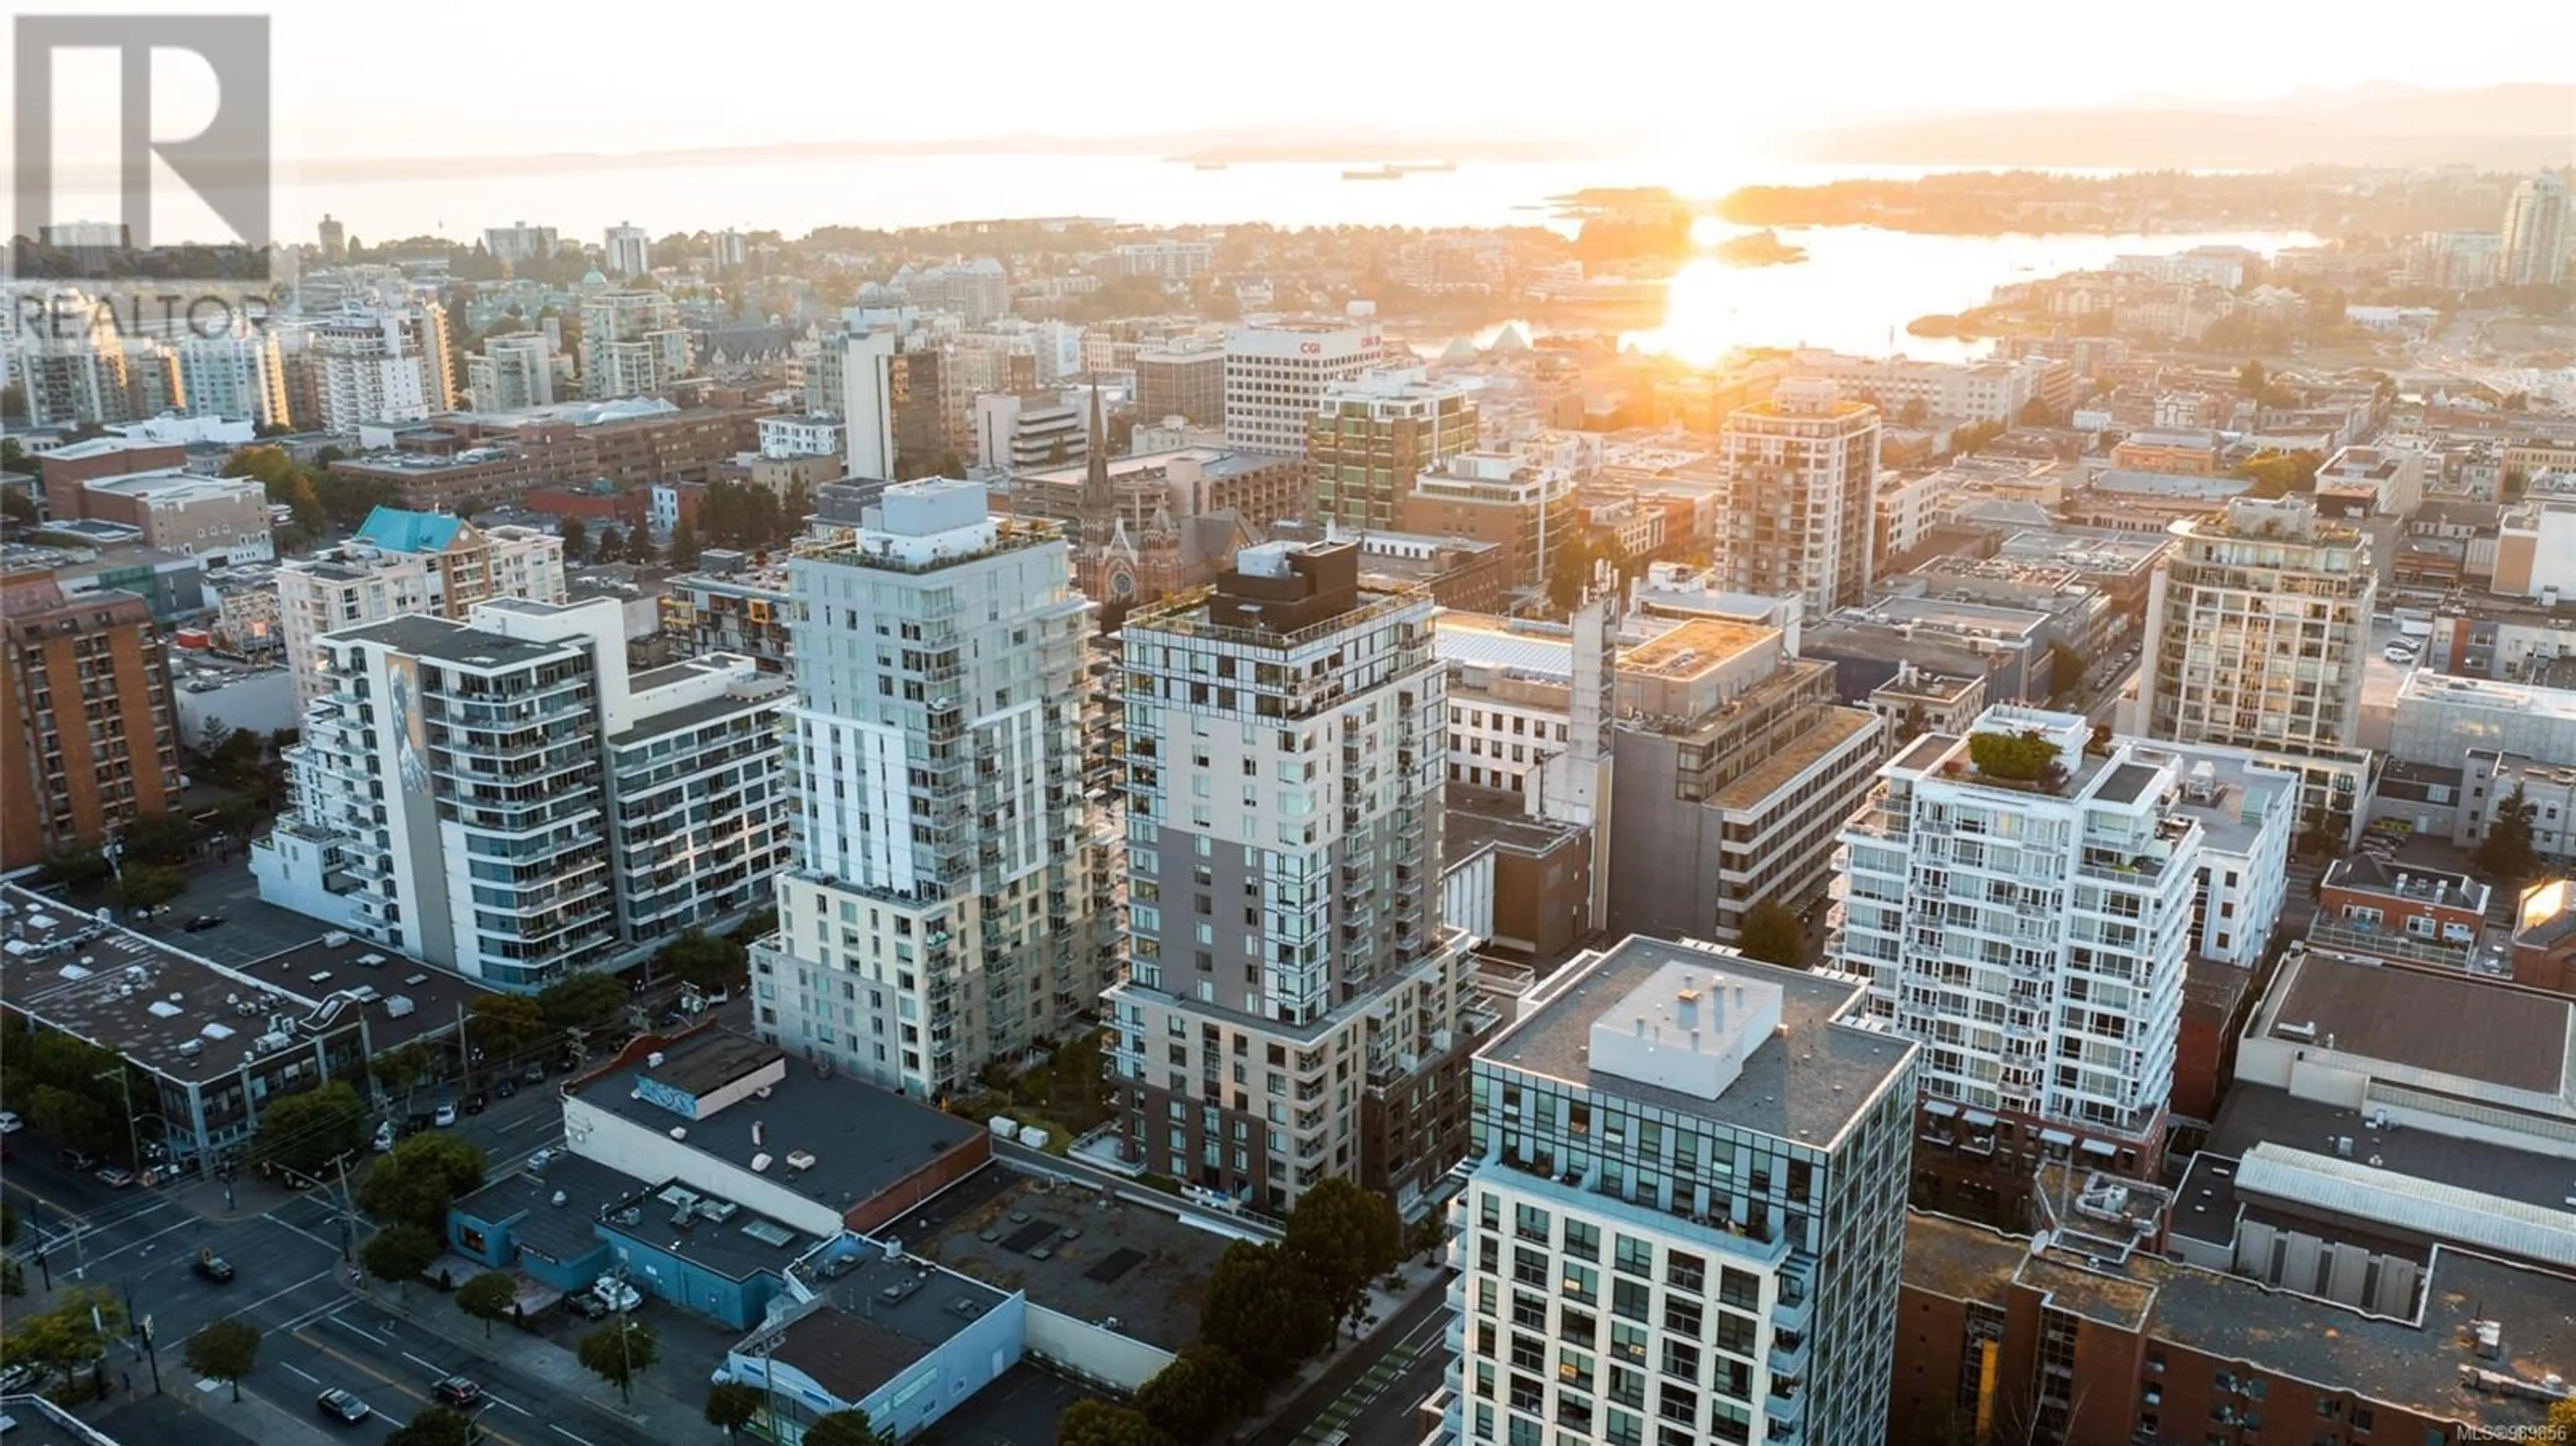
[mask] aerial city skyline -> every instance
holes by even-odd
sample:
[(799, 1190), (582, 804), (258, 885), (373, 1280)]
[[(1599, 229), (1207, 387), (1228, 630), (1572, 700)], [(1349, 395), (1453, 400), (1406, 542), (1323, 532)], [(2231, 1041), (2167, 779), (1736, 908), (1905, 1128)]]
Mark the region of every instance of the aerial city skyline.
[[(2576, 88), (2527, 58), (2576, 51), (2568, 14), (2514, 5), (2470, 28), (2197, 4), (2119, 29), (2018, 3), (1982, 20), (1893, 11), (1830, 51), (1811, 16), (1622, 5), (1524, 30), (1332, 2), (1284, 27), (1164, 7), (1099, 25), (1015, 6), (872, 17), (849, 66), (827, 18), (671, 27), (469, 4), (442, 19), (509, 44), (414, 91), (381, 66), (421, 37), (292, 0), (271, 15), (17, 27), (49, 160), (20, 174), (0, 359), (0, 1408), (42, 1442), (662, 1443), (1379, 1446), (2451, 1446), (2576, 1434), (2576, 434)], [(267, 108), (256, 157), (221, 152), (246, 97)], [(111, 96), (150, 82), (148, 162)]]

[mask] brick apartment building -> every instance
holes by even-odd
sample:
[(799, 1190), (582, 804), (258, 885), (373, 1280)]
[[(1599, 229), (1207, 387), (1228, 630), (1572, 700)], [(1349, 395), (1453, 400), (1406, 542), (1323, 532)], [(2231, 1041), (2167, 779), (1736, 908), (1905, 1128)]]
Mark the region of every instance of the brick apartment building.
[(180, 786), (170, 680), (143, 598), (115, 590), (67, 599), (47, 572), (24, 571), (0, 577), (0, 628), (5, 628), (6, 686), (0, 689), (0, 869), (36, 865), (55, 852), (97, 846), (134, 819), (160, 814), (178, 799)]
[(728, 402), (680, 409), (628, 402), (553, 409), (547, 416), (521, 422), (465, 416), (446, 417), (400, 436), (396, 450), (332, 463), (332, 471), (345, 477), (391, 484), (401, 492), (401, 505), (414, 510), (442, 510), (516, 502), (533, 489), (582, 489), (602, 479), (619, 488), (639, 488), (656, 482), (703, 481), (757, 446), (759, 417), (773, 414), (770, 408)]

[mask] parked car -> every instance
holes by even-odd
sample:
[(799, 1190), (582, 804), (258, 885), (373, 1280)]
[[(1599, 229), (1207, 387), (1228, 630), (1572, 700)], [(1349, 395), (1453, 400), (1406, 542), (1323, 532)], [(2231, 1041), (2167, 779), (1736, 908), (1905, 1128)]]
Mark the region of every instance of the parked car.
[(95, 1178), (110, 1188), (121, 1189), (133, 1184), (136, 1177), (132, 1171), (123, 1167), (110, 1165), (95, 1172)]
[(225, 1258), (208, 1249), (201, 1249), (192, 1264), (192, 1271), (200, 1277), (214, 1283), (229, 1283), (235, 1279), (236, 1270)]
[(547, 1077), (547, 1066), (543, 1060), (535, 1060), (526, 1065), (521, 1074), (521, 1079), (528, 1084), (541, 1083)]
[(203, 932), (220, 926), (224, 921), (219, 915), (201, 914), (189, 919), (183, 927), (186, 932)]
[(0, 1110), (0, 1134), (14, 1133), (23, 1128), (23, 1119), (14, 1111)]
[(98, 1157), (88, 1152), (67, 1147), (59, 1150), (56, 1155), (57, 1163), (67, 1170), (84, 1173), (96, 1170), (101, 1163)]
[(600, 1320), (612, 1313), (611, 1306), (594, 1291), (579, 1291), (565, 1297), (565, 1307), (590, 1321)]
[(496, 1098), (505, 1099), (513, 1097), (518, 1089), (517, 1081), (505, 1076), (496, 1082), (492, 1092)]
[(372, 1413), (370, 1407), (351, 1392), (338, 1388), (327, 1388), (316, 1397), (316, 1406), (321, 1415), (345, 1424), (355, 1425), (366, 1421)]
[(439, 1404), (461, 1409), (472, 1408), (483, 1400), (483, 1390), (475, 1381), (462, 1375), (450, 1375), (437, 1382), (432, 1389), (433, 1398)]
[(437, 1107), (434, 1118), (434, 1126), (438, 1128), (452, 1127), (458, 1120), (458, 1106), (452, 1101), (441, 1101)]
[(641, 1296), (635, 1287), (612, 1276), (603, 1275), (594, 1284), (590, 1293), (607, 1305), (610, 1310), (619, 1312), (635, 1310), (641, 1303)]
[(373, 1139), (373, 1149), (380, 1154), (392, 1151), (397, 1141), (397, 1130), (391, 1119), (380, 1123)]
[(487, 1096), (480, 1091), (467, 1095), (462, 1103), (463, 1112), (468, 1115), (479, 1115), (489, 1106)]

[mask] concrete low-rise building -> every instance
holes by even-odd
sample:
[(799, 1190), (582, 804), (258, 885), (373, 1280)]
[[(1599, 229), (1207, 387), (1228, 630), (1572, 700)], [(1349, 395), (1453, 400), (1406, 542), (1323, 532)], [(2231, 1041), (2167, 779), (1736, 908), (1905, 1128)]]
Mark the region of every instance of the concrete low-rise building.
[(145, 545), (187, 553), (208, 566), (271, 561), (276, 556), (267, 500), (260, 483), (246, 479), (215, 478), (174, 470), (92, 479), (81, 484), (77, 515), (136, 526)]

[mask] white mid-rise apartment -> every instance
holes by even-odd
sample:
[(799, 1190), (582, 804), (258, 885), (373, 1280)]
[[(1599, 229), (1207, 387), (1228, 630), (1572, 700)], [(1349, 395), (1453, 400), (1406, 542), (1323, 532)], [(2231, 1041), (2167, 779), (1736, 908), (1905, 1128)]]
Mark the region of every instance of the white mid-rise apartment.
[(1229, 449), (1280, 455), (1303, 455), (1324, 392), (1331, 384), (1355, 381), (1362, 373), (1380, 365), (1386, 350), (1375, 324), (1354, 325), (1328, 321), (1279, 321), (1236, 328), (1225, 341), (1224, 422)]
[[(2195, 766), (2180, 753), (2121, 738), (2097, 745), (2085, 716), (1997, 705), (1962, 735), (1924, 734), (1882, 770), (1877, 789), (1845, 828), (1844, 927), (1829, 944), (1836, 966), (1869, 979), (1866, 1020), (1924, 1045), (1921, 1073), (1926, 1112), (1977, 1127), (1980, 1162), (2078, 1146), (2105, 1167), (2149, 1179), (2157, 1164), (2179, 1033), (2185, 965), (2193, 947), (2213, 805), (2187, 800)], [(2231, 839), (2246, 867), (2274, 866), (2280, 842), (2258, 847)], [(2269, 774), (2263, 789), (2296, 789), (2288, 774)], [(2263, 804), (2257, 829), (2286, 825)], [(1997, 1150), (1999, 1127), (2014, 1147)]]
[(992, 516), (980, 483), (940, 480), (889, 487), (845, 547), (801, 552), (789, 561), (795, 698), (788, 727), (798, 791), (795, 857), (778, 886), (778, 931), (754, 947), (755, 1030), (793, 1052), (921, 1098), (955, 1092), (991, 1062), (1016, 1062), (1079, 1025), (1107, 980), (1113, 922), (1100, 907), (1109, 845), (1083, 789), (1082, 686), (1093, 608), (1070, 588), (1070, 548), (1054, 527)]
[(505, 596), (560, 603), (567, 597), (561, 537), (519, 524), (480, 529), (452, 515), (378, 507), (347, 543), (282, 563), (276, 573), (278, 611), (286, 658), (294, 673), (299, 712), (329, 687), (325, 651), (318, 641), (327, 634), (416, 612), (462, 620), (478, 603)]
[(295, 809), (252, 852), (263, 899), (342, 926), (381, 946), (507, 989), (536, 989), (575, 970), (630, 964), (693, 925), (723, 931), (769, 902), (771, 877), (786, 861), (787, 788), (777, 728), (787, 684), (745, 656), (719, 654), (629, 675), (621, 607), (611, 598), (568, 605), (509, 598), (480, 605), (465, 623), (413, 613), (324, 637), (331, 687), (308, 711), (293, 762), (300, 785)]
[(896, 455), (893, 380), (899, 341), (892, 332), (871, 332), (826, 339), (825, 346), (838, 354), (843, 385), (840, 412), (845, 428), (847, 474), (862, 479), (891, 479), (895, 474)]
[(494, 336), (484, 340), (482, 353), (467, 357), (468, 383), (473, 393), (473, 405), (481, 411), (514, 411), (551, 405), (555, 402), (553, 348), (545, 333), (528, 331)]
[(656, 291), (609, 291), (585, 297), (581, 304), (582, 335), (581, 346), (584, 383), (590, 398), (603, 399), (655, 396), (692, 371), (694, 360), (693, 335), (680, 325), (676, 305), (668, 296)]
[(1468, 1181), (1452, 1205), (1449, 1347), (1458, 1363), (1433, 1402), (1451, 1439), (1472, 1446), (1699, 1446), (1713, 1442), (1836, 1446), (1885, 1440), (1918, 1046), (1850, 1023), (1858, 981), (1757, 963), (1714, 946), (1632, 936), (1604, 953), (1582, 956), (1543, 982), (1474, 1058)]
[(1919, 361), (1903, 357), (1872, 358), (1803, 348), (1791, 354), (1790, 375), (1835, 381), (1843, 396), (1872, 403), (1890, 418), (1918, 410), (1924, 420), (2012, 424), (2029, 402), (2038, 397), (2049, 362), (2040, 358), (1962, 362)]
[(353, 303), (341, 313), (313, 323), (307, 331), (306, 353), (319, 403), (318, 427), (325, 432), (349, 433), (366, 423), (416, 421), (454, 409), (454, 398), (446, 315), (434, 302), (369, 305)]
[(2312, 500), (2295, 495), (2271, 500), (2238, 497), (2221, 512), (2175, 527), (2176, 540), (2152, 574), (2131, 731), (2155, 739), (2303, 752), (2352, 747), (2358, 738), (2363, 674), (2369, 659), (2369, 627), (2378, 581), (2368, 534), (2347, 524), (2321, 519)]
[(606, 229), (604, 236), (602, 267), (609, 276), (624, 278), (642, 275), (650, 270), (649, 237), (644, 228), (622, 223)]
[(1810, 612), (1820, 614), (1863, 601), (1872, 577), (1880, 424), (1877, 408), (1841, 397), (1834, 383), (1810, 377), (1783, 380), (1771, 398), (1730, 412), (1720, 436), (1728, 487), (1715, 560), (1729, 590), (1767, 596), (1799, 596)]
[(550, 226), (533, 226), (520, 220), (507, 227), (487, 227), (484, 232), (487, 253), (496, 261), (514, 263), (552, 258), (558, 248), (558, 230)]
[(274, 333), (246, 328), (239, 334), (182, 337), (172, 343), (186, 413), (193, 416), (226, 418), (279, 426), (290, 424), (282, 361)]
[(1118, 754), (1126, 773), (1129, 977), (1106, 998), (1116, 1031), (1111, 1070), (1125, 1115), (1122, 1153), (1138, 1166), (1277, 1211), (1325, 1178), (1350, 1177), (1408, 1207), (1439, 1181), (1464, 1142), (1464, 1064), (1484, 1019), (1472, 1009), (1462, 935), (1439, 920), (1445, 693), (1427, 592), (1364, 589), (1356, 543), (1248, 547), (1212, 588), (1132, 611), (1123, 624), (1124, 712)]

